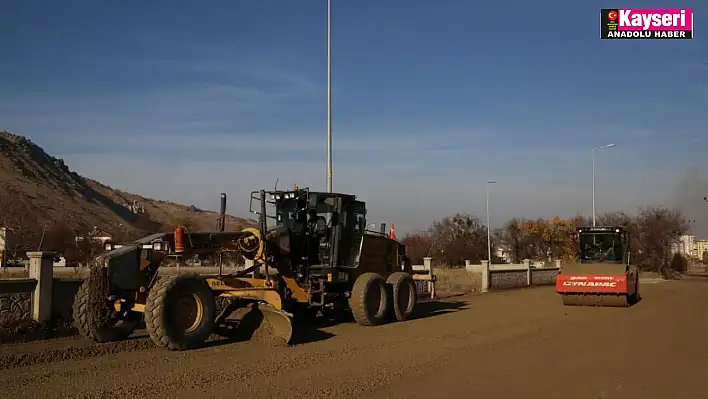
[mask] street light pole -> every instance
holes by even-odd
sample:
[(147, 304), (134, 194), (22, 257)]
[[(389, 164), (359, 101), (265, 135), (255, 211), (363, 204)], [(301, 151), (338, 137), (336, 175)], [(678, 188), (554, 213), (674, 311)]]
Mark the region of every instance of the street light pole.
[(332, 112), (331, 89), (331, 0), (327, 0), (327, 191), (331, 193), (333, 191), (332, 152)]
[(592, 223), (594, 228), (596, 225), (596, 203), (595, 194), (596, 190), (595, 183), (596, 178), (595, 165), (595, 154), (596, 150), (600, 150), (608, 148), (611, 148), (615, 146), (614, 144), (609, 144), (604, 146), (592, 149), (591, 154), (592, 152)]
[(485, 183), (486, 187), (486, 202), (487, 224), (487, 239), (488, 261), (491, 266), (492, 261), (491, 254), (491, 231), (490, 222), (489, 199), (489, 185), (497, 183), (494, 181), (488, 181)]

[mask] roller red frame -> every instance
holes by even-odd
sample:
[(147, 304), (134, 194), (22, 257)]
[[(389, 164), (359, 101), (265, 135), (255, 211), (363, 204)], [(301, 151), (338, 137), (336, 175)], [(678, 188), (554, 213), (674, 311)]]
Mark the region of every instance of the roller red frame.
[(561, 273), (556, 276), (556, 291), (559, 293), (617, 293), (619, 294), (628, 292), (628, 280), (626, 274), (584, 275), (570, 275)]

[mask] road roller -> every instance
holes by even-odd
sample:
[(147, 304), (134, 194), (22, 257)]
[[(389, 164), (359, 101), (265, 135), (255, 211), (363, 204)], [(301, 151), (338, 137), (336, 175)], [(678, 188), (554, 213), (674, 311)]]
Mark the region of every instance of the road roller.
[[(211, 232), (192, 232), (179, 225), (171, 232), (153, 234), (133, 242), (121, 244), (106, 243), (107, 251), (96, 259), (90, 270), (90, 274), (77, 293), (73, 307), (74, 322), (81, 335), (97, 342), (108, 342), (127, 338), (142, 322), (155, 345), (174, 350), (185, 350), (203, 346), (218, 326), (231, 319), (236, 329), (245, 328), (253, 333), (264, 332), (288, 345), (292, 344), (294, 320), (307, 320), (319, 315), (335, 320), (352, 320), (363, 326), (375, 326), (394, 321), (405, 321), (413, 315), (417, 304), (416, 275), (401, 243), (383, 233), (366, 230), (366, 203), (349, 194), (319, 192), (294, 187), (289, 190), (257, 191), (251, 192), (250, 211), (258, 216), (258, 226), (232, 232), (224, 231), (225, 201), (224, 193), (217, 229)], [(225, 256), (226, 252), (242, 256), (249, 261), (242, 271), (229, 274), (170, 274), (160, 272), (160, 265), (169, 259), (183, 260), (199, 256)]]
[(639, 287), (639, 273), (637, 267), (630, 264), (630, 233), (623, 227), (601, 226), (603, 227), (578, 227), (576, 235), (579, 247), (579, 262), (561, 266), (561, 270), (556, 277), (556, 291), (561, 297), (564, 305), (575, 306), (590, 306), (627, 307), (635, 304), (640, 300)]

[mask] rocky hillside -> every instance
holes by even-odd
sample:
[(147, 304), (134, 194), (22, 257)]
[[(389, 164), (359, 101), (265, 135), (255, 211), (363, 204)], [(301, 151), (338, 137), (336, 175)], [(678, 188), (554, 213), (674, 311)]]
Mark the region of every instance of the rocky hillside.
[[(196, 207), (149, 199), (138, 195), (117, 190), (93, 180), (81, 176), (70, 170), (63, 160), (48, 155), (43, 149), (24, 137), (0, 131), (0, 225), (38, 224), (47, 226), (62, 225), (74, 231), (87, 231), (95, 227), (108, 232), (123, 229), (133, 235), (143, 232), (162, 231), (178, 223), (188, 224), (192, 229), (215, 230), (218, 213), (201, 210)], [(227, 216), (227, 230), (239, 229), (250, 223), (243, 219)], [(220, 193), (215, 193), (216, 202)]]

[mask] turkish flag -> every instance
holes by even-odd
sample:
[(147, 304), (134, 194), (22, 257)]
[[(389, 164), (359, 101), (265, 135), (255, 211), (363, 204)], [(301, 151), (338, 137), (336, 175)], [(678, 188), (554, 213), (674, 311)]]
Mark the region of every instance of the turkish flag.
[(395, 226), (392, 222), (389, 232), (389, 238), (395, 240), (396, 240), (395, 230)]

